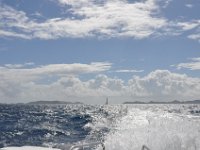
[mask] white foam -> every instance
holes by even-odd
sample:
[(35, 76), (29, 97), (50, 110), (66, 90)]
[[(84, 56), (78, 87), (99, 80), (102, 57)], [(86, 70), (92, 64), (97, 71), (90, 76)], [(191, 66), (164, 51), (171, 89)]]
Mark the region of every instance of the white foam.
[[(120, 119), (116, 121), (116, 127), (108, 133), (108, 135), (104, 138), (105, 140), (104, 145), (105, 143), (106, 150), (141, 150), (144, 145), (148, 147), (151, 150), (200, 150), (200, 117), (196, 116), (193, 116), (189, 114), (185, 114), (180, 111), (180, 113), (170, 113), (167, 111), (171, 109), (174, 110), (182, 110), (176, 106), (170, 106), (169, 108), (165, 106), (155, 106), (149, 107), (151, 106), (144, 107), (142, 105), (138, 107), (132, 107), (128, 108), (128, 113)], [(96, 148), (99, 150), (102, 148)]]
[(42, 147), (28, 146), (24, 146), (22, 147), (9, 147), (1, 148), (1, 150), (59, 150), (61, 149), (48, 148)]

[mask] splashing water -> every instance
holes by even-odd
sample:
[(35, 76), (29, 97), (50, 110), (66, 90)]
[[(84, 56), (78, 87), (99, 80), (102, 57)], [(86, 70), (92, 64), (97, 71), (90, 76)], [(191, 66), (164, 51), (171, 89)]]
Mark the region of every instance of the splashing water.
[[(200, 150), (200, 116), (196, 116), (189, 114), (185, 107), (179, 106), (155, 106), (151, 105), (147, 106), (142, 105), (138, 106), (129, 106), (127, 114), (119, 119), (115, 121), (115, 126), (104, 138), (106, 150), (144, 150), (148, 149), (153, 150)], [(96, 148), (99, 150), (101, 148)]]
[[(87, 143), (103, 142), (106, 150), (200, 150), (200, 105), (190, 105), (185, 105), (107, 105), (103, 106), (81, 105), (66, 105), (50, 106), (46, 105), (40, 106), (18, 105), (0, 105), (0, 148), (3, 148), (13, 146), (32, 146), (33, 149), (39, 149), (33, 146), (49, 147), (68, 150), (72, 146)], [(87, 150), (102, 150), (102, 146), (97, 144), (92, 147), (87, 148)], [(24, 147), (18, 149), (20, 150)]]

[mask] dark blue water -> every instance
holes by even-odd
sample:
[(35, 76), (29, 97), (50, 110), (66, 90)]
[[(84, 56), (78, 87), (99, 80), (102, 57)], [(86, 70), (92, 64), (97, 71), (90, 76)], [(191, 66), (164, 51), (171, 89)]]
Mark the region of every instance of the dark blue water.
[[(103, 142), (107, 150), (141, 150), (144, 145), (153, 150), (179, 150), (200, 149), (200, 105), (121, 105), (103, 105), (105, 106), (80, 105), (4, 105), (0, 104), (0, 148), (11, 146), (29, 146), (52, 147), (63, 149), (69, 149), (71, 146), (83, 143)], [(99, 143), (93, 147), (86, 148), (88, 150), (102, 150)]]
[[(54, 147), (59, 147), (62, 143), (71, 145), (80, 141), (85, 140), (88, 135), (92, 133), (92, 129), (85, 127), (86, 124), (90, 124), (95, 119), (91, 115), (105, 116), (108, 115), (106, 112), (101, 110), (101, 108), (95, 110), (93, 106), (79, 105), (0, 105), (0, 147), (13, 146), (24, 146), (22, 145), (39, 146), (50, 145)], [(98, 138), (100, 132), (97, 131), (95, 134), (96, 137), (93, 136), (92, 138)], [(106, 132), (107, 129), (103, 128), (102, 127), (101, 132)]]

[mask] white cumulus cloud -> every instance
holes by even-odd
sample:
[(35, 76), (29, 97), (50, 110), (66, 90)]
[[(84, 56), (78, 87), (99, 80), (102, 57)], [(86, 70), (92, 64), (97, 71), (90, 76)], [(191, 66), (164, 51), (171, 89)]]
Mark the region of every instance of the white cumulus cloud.
[(136, 76), (132, 78), (134, 79), (129, 80), (130, 91), (131, 90), (136, 92), (134, 93), (139, 95), (140, 96), (143, 92), (148, 98), (148, 96), (153, 97), (156, 99), (161, 98), (165, 99), (169, 98), (170, 99), (185, 99), (194, 97), (198, 97), (199, 94), (198, 91), (200, 87), (199, 85), (200, 81), (200, 78), (195, 78), (187, 77), (189, 76), (183, 74), (171, 73), (170, 71), (166, 70), (157, 70), (150, 73), (146, 76), (141, 78), (142, 77)]
[[(55, 100), (74, 101), (78, 101), (94, 103), (103, 103), (106, 97), (112, 98), (113, 103), (120, 103), (126, 100), (131, 101), (148, 101), (152, 100), (157, 101), (171, 101), (176, 99), (181, 100), (189, 100), (198, 99), (200, 95), (200, 78), (196, 78), (190, 77), (184, 74), (173, 73), (167, 70), (156, 70), (142, 77), (140, 76), (134, 76), (126, 81), (117, 77), (109, 77), (103, 74), (96, 75), (87, 79), (82, 79), (80, 75), (77, 75), (77, 73), (85, 73), (83, 72), (66, 71), (63, 76), (63, 72), (60, 72), (60, 69), (53, 71), (53, 73), (47, 69), (47, 71), (40, 72), (36, 69), (29, 74), (25, 72), (18, 74), (19, 70), (23, 69), (11, 69), (11, 72), (1, 73), (5, 70), (1, 68), (0, 73), (0, 102), (5, 102), (9, 103), (14, 102), (25, 102), (37, 100)], [(50, 73), (51, 72), (51, 76), (46, 76), (46, 73)], [(93, 69), (89, 69), (91, 74), (93, 71)], [(62, 75), (57, 76), (57, 73)], [(87, 70), (86, 73), (90, 73)], [(100, 73), (102, 70), (100, 68)]]

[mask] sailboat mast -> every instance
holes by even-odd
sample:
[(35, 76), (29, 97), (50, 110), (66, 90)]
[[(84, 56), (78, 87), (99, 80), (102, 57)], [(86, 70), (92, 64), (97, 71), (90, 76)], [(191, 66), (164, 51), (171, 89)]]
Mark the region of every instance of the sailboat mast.
[(108, 98), (106, 98), (106, 103), (104, 104), (108, 105)]

